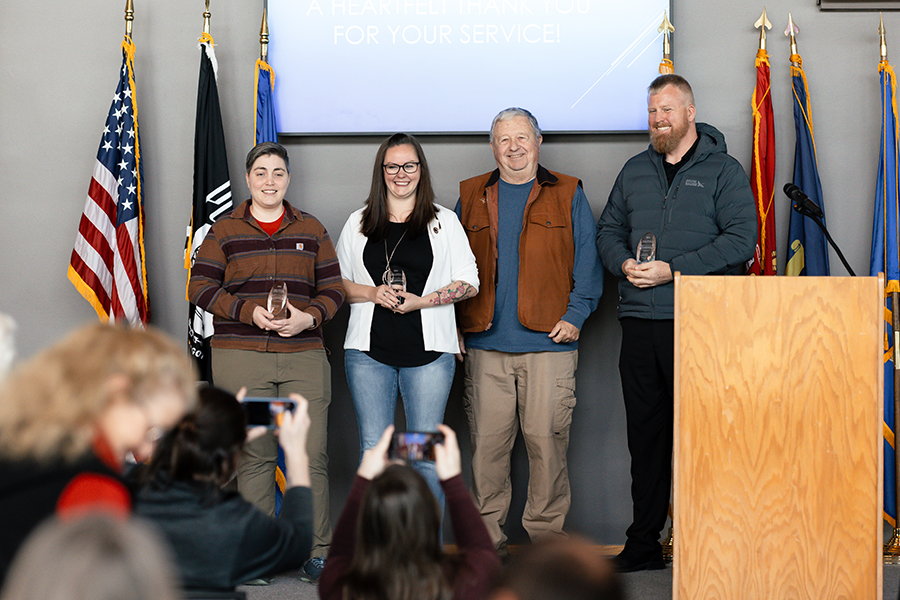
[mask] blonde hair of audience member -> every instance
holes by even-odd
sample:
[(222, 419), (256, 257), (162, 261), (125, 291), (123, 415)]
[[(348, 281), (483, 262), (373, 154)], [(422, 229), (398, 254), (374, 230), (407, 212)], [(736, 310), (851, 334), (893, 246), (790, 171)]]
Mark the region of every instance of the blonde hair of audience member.
[(14, 338), (15, 324), (14, 320), (7, 314), (0, 313), (0, 379), (2, 379), (12, 364), (15, 354)]
[(96, 435), (101, 434), (120, 458), (144, 443), (151, 429), (171, 427), (196, 401), (196, 378), (193, 366), (185, 350), (164, 334), (151, 328), (139, 329), (97, 323), (77, 329), (58, 343), (38, 354), (12, 371), (0, 390), (0, 453), (9, 459), (74, 460), (88, 451)]
[(625, 600), (622, 584), (610, 561), (599, 554), (598, 548), (582, 538), (571, 537), (567, 538), (551, 538), (539, 541), (513, 556), (509, 567), (498, 582), (488, 600)]
[(0, 600), (174, 600), (178, 598), (176, 577), (168, 551), (156, 534), (139, 521), (118, 519), (96, 514), (70, 521), (48, 520), (32, 534), (21, 548), (8, 574)]

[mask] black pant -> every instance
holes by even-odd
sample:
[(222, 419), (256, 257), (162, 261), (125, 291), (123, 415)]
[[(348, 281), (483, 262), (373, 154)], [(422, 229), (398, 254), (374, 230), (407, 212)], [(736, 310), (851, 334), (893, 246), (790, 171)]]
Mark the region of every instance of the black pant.
[(674, 321), (622, 318), (621, 322), (622, 330), (622, 343), (619, 365), (626, 411), (628, 448), (631, 456), (633, 523), (626, 531), (628, 552), (643, 553), (660, 551), (659, 537), (667, 518), (672, 472), (673, 425)]

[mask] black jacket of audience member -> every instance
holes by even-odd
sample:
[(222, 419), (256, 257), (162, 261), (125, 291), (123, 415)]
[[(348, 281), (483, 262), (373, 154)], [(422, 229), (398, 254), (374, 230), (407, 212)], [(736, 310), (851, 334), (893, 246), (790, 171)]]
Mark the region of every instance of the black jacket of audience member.
[(309, 555), (312, 542), (311, 528), (312, 496), (308, 487), (292, 487), (285, 491), (281, 518), (270, 518), (234, 492), (210, 492), (208, 485), (175, 482), (170, 485), (147, 485), (135, 494), (135, 514), (153, 521), (164, 533), (172, 545), (184, 588), (209, 590), (230, 589), (249, 580), (301, 567)]

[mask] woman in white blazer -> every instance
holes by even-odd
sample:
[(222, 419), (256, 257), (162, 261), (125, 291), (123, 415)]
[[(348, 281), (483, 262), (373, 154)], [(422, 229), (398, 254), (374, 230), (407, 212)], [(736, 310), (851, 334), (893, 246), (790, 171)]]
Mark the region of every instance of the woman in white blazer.
[[(455, 369), (454, 355), (459, 352), (453, 303), (477, 294), (479, 284), (475, 259), (455, 212), (435, 204), (430, 174), (421, 145), (413, 136), (397, 133), (383, 142), (376, 155), (370, 192), (364, 207), (351, 214), (341, 233), (337, 247), (346, 298), (351, 310), (345, 345), (345, 369), (359, 424), (361, 453), (374, 446), (387, 426), (393, 424), (398, 393), (402, 397), (409, 431), (436, 431), (443, 417)], [(443, 497), (433, 462), (414, 462), (439, 500)]]

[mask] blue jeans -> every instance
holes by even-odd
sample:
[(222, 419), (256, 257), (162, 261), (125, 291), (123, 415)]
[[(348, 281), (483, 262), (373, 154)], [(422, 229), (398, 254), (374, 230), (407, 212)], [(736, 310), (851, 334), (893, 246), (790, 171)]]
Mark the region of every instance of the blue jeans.
[[(408, 431), (437, 431), (437, 425), (443, 422), (444, 414), (455, 370), (455, 356), (447, 352), (431, 363), (418, 367), (395, 367), (376, 361), (363, 352), (348, 348), (345, 352), (345, 370), (358, 421), (361, 453), (375, 446), (386, 428), (394, 423), (398, 392), (402, 396)], [(422, 474), (440, 504), (443, 514), (444, 498), (433, 461), (413, 461), (413, 467)]]

